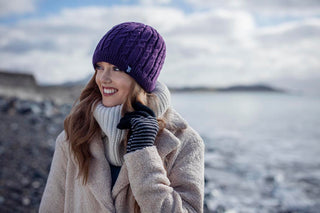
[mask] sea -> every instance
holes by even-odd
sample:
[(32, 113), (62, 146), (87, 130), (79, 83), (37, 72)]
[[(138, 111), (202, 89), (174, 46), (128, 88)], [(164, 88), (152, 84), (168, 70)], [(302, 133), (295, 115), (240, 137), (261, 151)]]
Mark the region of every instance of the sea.
[(296, 212), (307, 213), (320, 212), (320, 97), (300, 94), (268, 92), (193, 92), (185, 93), (172, 93), (171, 101), (173, 106), (189, 124), (193, 128), (200, 134), (204, 141), (206, 147), (205, 154), (205, 212), (249, 213)]

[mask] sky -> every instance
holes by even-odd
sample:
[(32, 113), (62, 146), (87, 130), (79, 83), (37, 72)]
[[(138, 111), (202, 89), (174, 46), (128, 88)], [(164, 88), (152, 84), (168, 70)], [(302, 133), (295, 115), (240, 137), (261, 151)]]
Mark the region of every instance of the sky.
[(221, 87), (239, 84), (245, 85), (263, 83), (282, 88), (297, 91), (316, 92), (320, 94), (320, 35), (320, 0), (176, 0), (120, 0), (116, 1), (104, 0), (0, 0), (0, 70), (15, 72), (33, 73), (39, 84), (55, 84), (71, 81), (76, 81), (87, 77), (94, 72), (91, 62), (93, 52), (99, 40), (114, 25), (128, 21), (142, 22), (155, 28), (164, 38), (167, 48), (166, 60), (160, 75), (159, 80), (171, 87), (194, 86), (204, 86)]

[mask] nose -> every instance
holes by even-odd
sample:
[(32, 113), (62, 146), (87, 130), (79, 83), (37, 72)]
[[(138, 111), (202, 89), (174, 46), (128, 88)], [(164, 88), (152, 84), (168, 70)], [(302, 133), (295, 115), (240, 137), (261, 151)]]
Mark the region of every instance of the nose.
[(111, 70), (107, 68), (106, 67), (103, 71), (103, 75), (102, 73), (101, 78), (102, 83), (111, 83), (112, 81), (112, 77)]

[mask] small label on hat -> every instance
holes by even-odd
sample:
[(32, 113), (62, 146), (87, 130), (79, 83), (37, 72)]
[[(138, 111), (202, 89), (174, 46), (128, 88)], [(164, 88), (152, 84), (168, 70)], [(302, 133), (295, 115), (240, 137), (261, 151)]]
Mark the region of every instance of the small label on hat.
[(126, 71), (128, 74), (131, 70), (131, 67), (129, 65)]

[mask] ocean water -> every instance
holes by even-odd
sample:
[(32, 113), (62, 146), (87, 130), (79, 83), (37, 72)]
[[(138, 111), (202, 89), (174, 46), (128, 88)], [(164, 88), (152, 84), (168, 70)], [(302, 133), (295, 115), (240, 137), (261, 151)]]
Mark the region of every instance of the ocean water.
[(320, 98), (316, 97), (281, 93), (242, 93), (172, 93), (172, 103), (175, 108), (202, 137), (206, 144), (205, 163), (205, 204), (208, 212), (320, 212)]

